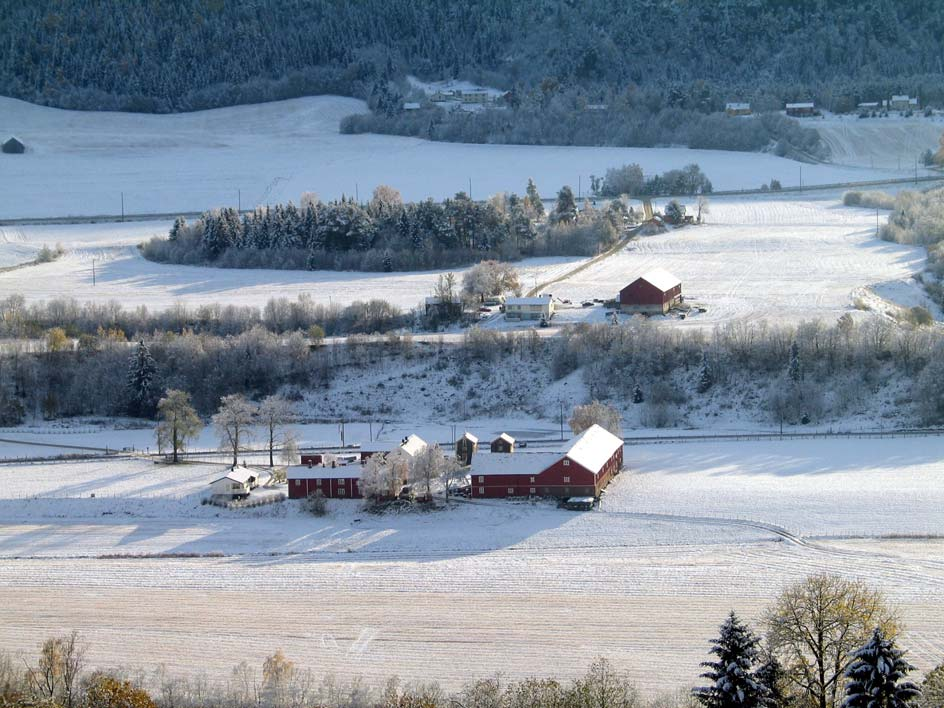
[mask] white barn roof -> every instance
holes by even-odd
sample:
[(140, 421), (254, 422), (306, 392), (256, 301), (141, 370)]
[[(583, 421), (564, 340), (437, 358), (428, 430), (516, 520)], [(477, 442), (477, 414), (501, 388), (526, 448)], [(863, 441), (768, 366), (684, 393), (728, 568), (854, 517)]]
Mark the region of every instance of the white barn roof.
[(473, 456), (470, 472), (474, 485), (476, 475), (528, 475), (533, 476), (539, 474), (563, 458), (561, 452), (517, 452), (513, 455), (497, 453), (481, 453)]
[(500, 440), (504, 440), (506, 442), (513, 444), (515, 443), (515, 438), (506, 433), (502, 432), (494, 441)]
[(478, 443), (480, 439), (476, 436), (467, 431), (463, 434), (462, 438), (467, 439), (473, 443)]
[(257, 471), (247, 468), (238, 468), (233, 469), (225, 476), (212, 481), (211, 484), (227, 479), (241, 484), (245, 484), (249, 482), (251, 478), (258, 478), (259, 474)]
[(727, 110), (750, 110), (750, 104), (746, 102), (729, 102), (725, 105)]
[(598, 472), (616, 451), (623, 446), (624, 441), (595, 423), (571, 442), (565, 456), (591, 472)]
[(680, 279), (663, 269), (654, 269), (642, 274), (641, 278), (655, 287), (666, 292), (682, 284)]
[(785, 108), (789, 109), (810, 108), (810, 109), (814, 108), (814, 102), (798, 102), (796, 103), (787, 103)]

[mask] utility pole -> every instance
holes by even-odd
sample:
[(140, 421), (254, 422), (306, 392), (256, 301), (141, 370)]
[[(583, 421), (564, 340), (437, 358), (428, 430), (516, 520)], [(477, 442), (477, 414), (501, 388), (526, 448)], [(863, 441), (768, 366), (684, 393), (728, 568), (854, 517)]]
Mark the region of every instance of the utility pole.
[(369, 438), (371, 442), (373, 441), (372, 428), (372, 421), (369, 421)]
[(469, 194), (468, 194), (470, 201), (472, 198), (472, 182), (471, 177), (468, 178), (469, 188)]
[(582, 193), (582, 175), (578, 175), (578, 200), (581, 199)]
[(123, 190), (121, 193), (121, 222), (124, 222), (124, 199)]
[(359, 187), (357, 182), (355, 182), (355, 199), (358, 204), (360, 204), (359, 199)]
[(563, 401), (561, 400), (559, 401), (560, 409), (560, 440), (563, 441), (564, 439), (564, 410)]
[(241, 189), (238, 189), (238, 212), (241, 213)]
[(96, 282), (96, 281), (95, 258), (93, 256), (92, 269), (92, 273), (93, 287), (95, 286)]

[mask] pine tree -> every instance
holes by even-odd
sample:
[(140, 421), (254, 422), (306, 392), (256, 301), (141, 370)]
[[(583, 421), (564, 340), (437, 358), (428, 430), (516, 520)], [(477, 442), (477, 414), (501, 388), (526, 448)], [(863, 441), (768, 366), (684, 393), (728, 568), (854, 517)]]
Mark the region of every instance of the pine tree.
[(766, 701), (763, 705), (767, 708), (788, 708), (791, 704), (791, 699), (787, 694), (784, 687), (786, 680), (785, 672), (783, 666), (775, 656), (769, 655), (756, 672), (756, 680), (764, 686), (767, 692)]
[(789, 377), (794, 383), (798, 383), (802, 380), (803, 376), (802, 368), (799, 353), (799, 347), (795, 339), (791, 345), (790, 356), (790, 360), (788, 368), (788, 373)]
[(849, 679), (846, 689), (846, 697), (842, 704), (843, 708), (906, 708), (909, 703), (920, 695), (920, 690), (914, 683), (903, 680), (906, 675), (915, 668), (904, 659), (904, 652), (896, 648), (893, 639), (886, 639), (881, 629), (877, 628), (868, 643), (853, 654), (855, 659), (844, 674)]
[(705, 708), (763, 708), (768, 698), (768, 690), (758, 678), (756, 665), (759, 658), (758, 639), (747, 626), (741, 623), (733, 611), (721, 626), (719, 638), (712, 641), (711, 653), (717, 657), (716, 661), (702, 662), (709, 670), (700, 675), (712, 681), (712, 685), (693, 689), (693, 695)]
[(158, 389), (157, 380), (157, 367), (145, 342), (141, 341), (129, 361), (129, 371), (127, 383), (128, 395), (128, 411), (130, 415), (138, 417), (152, 417), (155, 413), (157, 404), (161, 393)]
[(186, 226), (186, 221), (183, 216), (178, 216), (175, 220), (171, 228), (169, 236), (169, 241), (176, 241), (178, 238), (181, 232)]
[(529, 178), (526, 190), (528, 205), (532, 211), (538, 218), (542, 218), (545, 214), (544, 206), (533, 179)]
[(704, 393), (708, 391), (714, 383), (714, 379), (708, 357), (707, 352), (703, 352), (702, 366), (697, 389), (699, 393)]
[(561, 223), (573, 223), (576, 221), (578, 212), (575, 198), (571, 187), (565, 185), (561, 189), (558, 194), (554, 215), (554, 221)]
[(644, 396), (641, 387), (637, 384), (635, 384), (632, 393), (632, 402), (635, 404), (639, 404), (644, 402)]

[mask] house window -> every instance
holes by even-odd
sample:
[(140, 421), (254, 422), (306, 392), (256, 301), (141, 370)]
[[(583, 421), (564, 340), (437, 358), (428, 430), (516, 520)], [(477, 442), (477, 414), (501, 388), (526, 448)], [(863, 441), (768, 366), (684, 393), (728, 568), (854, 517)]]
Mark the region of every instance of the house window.
[(480, 475), (478, 480), (480, 484), (481, 483), (484, 483), (484, 476), (482, 476)]
[(529, 489), (529, 493), (532, 495), (536, 494), (536, 488), (532, 487)]
[(338, 495), (340, 496), (344, 496), (345, 494), (346, 493), (344, 488), (342, 487), (340, 487), (337, 491)]
[(242, 489), (243, 487), (244, 486), (238, 483), (234, 483), (231, 485), (231, 489), (237, 491)]
[(570, 482), (570, 477), (568, 476), (564, 476), (563, 479), (563, 481), (565, 484)]
[(507, 492), (509, 495), (513, 495), (514, 493), (514, 489), (513, 487), (509, 487), (507, 490)]
[(530, 482), (533, 483), (535, 482), (535, 477), (533, 476), (530, 477)]
[(485, 489), (484, 487), (480, 487), (478, 488), (480, 496), (485, 494)]
[(297, 487), (301, 485), (301, 481), (300, 479), (296, 479), (295, 482), (295, 486)]
[(563, 461), (563, 465), (565, 466), (569, 466), (570, 464), (570, 460), (568, 459), (564, 459)]

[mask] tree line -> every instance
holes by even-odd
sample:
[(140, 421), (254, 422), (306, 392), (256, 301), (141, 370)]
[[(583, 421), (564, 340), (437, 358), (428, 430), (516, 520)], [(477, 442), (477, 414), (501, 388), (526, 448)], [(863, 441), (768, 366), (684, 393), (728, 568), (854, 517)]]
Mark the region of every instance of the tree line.
[[(782, 107), (783, 101), (813, 98), (832, 111), (899, 92), (922, 96), (923, 103), (944, 103), (941, 61), (943, 9), (937, 3), (870, 0), (855, 3), (728, 0), (721, 3), (679, 3), (668, 0), (552, 2), (489, 0), (456, 8), (431, 0), (366, 0), (350, 7), (326, 0), (305, 0), (295, 3), (212, 2), (195, 0), (158, 4), (123, 3), (116, 0), (41, 0), (0, 5), (0, 90), (2, 94), (62, 107), (160, 112), (179, 111), (321, 93), (371, 97), (378, 87), (411, 72), (425, 78), (463, 78), (514, 91), (523, 98), (535, 90), (546, 103), (559, 93), (574, 92), (590, 103), (615, 102), (609, 93), (640, 98), (650, 117), (672, 108), (710, 112), (720, 110), (727, 100), (752, 100), (762, 111)], [(651, 30), (656, 17), (660, 31)]]
[[(767, 635), (761, 638), (733, 612), (723, 621), (703, 663), (705, 686), (648, 697), (642, 695), (628, 675), (604, 657), (599, 657), (577, 678), (533, 677), (515, 681), (501, 677), (472, 679), (451, 693), (435, 682), (435, 671), (424, 682), (404, 683), (393, 675), (381, 686), (371, 686), (357, 678), (346, 681), (330, 676), (316, 677), (278, 650), (264, 659), (260, 671), (243, 662), (234, 668), (231, 680), (212, 685), (205, 676), (187, 678), (170, 675), (162, 667), (152, 671), (90, 670), (86, 656), (90, 647), (76, 632), (43, 640), (36, 657), (22, 661), (0, 651), (0, 701), (11, 708), (41, 705), (51, 708), (382, 708), (756, 708), (939, 708), (944, 704), (944, 662), (926, 674), (921, 684), (908, 677), (915, 670), (901, 645), (902, 625), (886, 599), (866, 582), (826, 574), (809, 576), (784, 588), (761, 618)], [(659, 676), (658, 662), (642, 668), (647, 675)]]
[(619, 232), (632, 222), (630, 210), (622, 202), (600, 212), (587, 205), (581, 210), (569, 185), (559, 190), (555, 207), (548, 216), (533, 180), (529, 180), (525, 196), (499, 194), (482, 203), (461, 192), (439, 204), (431, 199), (405, 204), (398, 191), (383, 184), (375, 189), (371, 200), (364, 205), (347, 198), (325, 204), (312, 195), (303, 195), (301, 209), (290, 203), (258, 208), (241, 216), (234, 208), (213, 209), (191, 223), (178, 216), (166, 238), (156, 237), (141, 246), (144, 257), (159, 262), (215, 265), (221, 267), (356, 270), (387, 272), (459, 266), (490, 257), (507, 260), (529, 255), (591, 255), (600, 247), (614, 242)]

